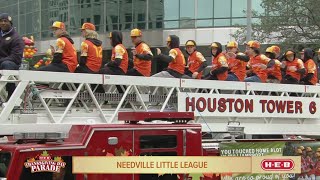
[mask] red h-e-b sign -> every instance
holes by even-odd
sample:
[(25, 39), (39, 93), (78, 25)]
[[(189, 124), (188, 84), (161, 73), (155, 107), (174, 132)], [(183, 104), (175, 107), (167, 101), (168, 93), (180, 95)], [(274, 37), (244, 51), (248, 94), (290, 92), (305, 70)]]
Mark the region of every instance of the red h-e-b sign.
[(294, 166), (294, 161), (290, 159), (264, 159), (263, 161), (262, 159), (261, 165), (262, 169), (266, 171), (289, 171), (293, 169), (295, 165)]

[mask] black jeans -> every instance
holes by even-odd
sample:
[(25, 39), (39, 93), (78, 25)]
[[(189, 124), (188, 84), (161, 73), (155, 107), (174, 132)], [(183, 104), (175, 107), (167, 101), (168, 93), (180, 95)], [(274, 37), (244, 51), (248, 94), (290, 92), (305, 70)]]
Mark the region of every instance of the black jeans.
[(283, 84), (299, 84), (299, 81), (295, 78), (289, 75), (285, 75), (281, 82)]
[[(19, 65), (18, 65), (12, 61), (4, 61), (2, 62), (1, 62), (0, 66), (0, 70), (17, 70), (19, 69)], [(7, 102), (12, 95), (16, 87), (14, 83), (7, 83), (6, 85), (6, 89), (8, 93), (7, 100)]]
[[(125, 75), (124, 71), (121, 68), (117, 67), (113, 67), (105, 66), (104, 68), (100, 70), (100, 73), (104, 74), (115, 75)], [(124, 92), (120, 85), (116, 85), (116, 87), (119, 93), (124, 93)], [(124, 87), (125, 90), (126, 88), (126, 86), (122, 86)]]
[(94, 74), (95, 72), (90, 69), (85, 65), (83, 66), (78, 66), (75, 71), (75, 73), (89, 73)]
[(145, 76), (142, 74), (134, 68), (133, 68), (129, 70), (128, 70), (126, 75), (131, 76)]
[(69, 70), (66, 64), (62, 63), (51, 63), (51, 64), (39, 68), (38, 71), (44, 71), (59, 72), (69, 72)]

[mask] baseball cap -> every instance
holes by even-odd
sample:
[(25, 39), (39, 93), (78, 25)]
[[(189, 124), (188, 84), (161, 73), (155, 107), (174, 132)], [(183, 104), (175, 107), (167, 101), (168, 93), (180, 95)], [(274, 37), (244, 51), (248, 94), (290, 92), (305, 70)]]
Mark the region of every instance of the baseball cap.
[(211, 44), (211, 48), (218, 48), (219, 47), (217, 43), (215, 43), (215, 42)]
[(311, 147), (307, 147), (306, 150), (308, 152), (312, 152), (312, 148)]
[(299, 146), (298, 149), (305, 150), (305, 147), (303, 146)]
[(296, 152), (298, 154), (302, 154), (302, 150), (301, 149), (297, 149)]
[(96, 30), (95, 25), (94, 25), (91, 23), (83, 23), (82, 27), (79, 29), (84, 30), (86, 30), (84, 29), (95, 31)]
[[(295, 53), (293, 51), (288, 51), (284, 54), (287, 55), (285, 56), (292, 55)], [(302, 146), (298, 147), (301, 149), (304, 149), (304, 147)], [(301, 147), (302, 148), (300, 148), (300, 147)]]
[(132, 29), (130, 35), (132, 37), (137, 37), (142, 36), (142, 34), (141, 30), (137, 29)]
[(265, 52), (268, 53), (275, 53), (274, 50), (275, 49), (271, 46), (272, 47), (268, 47)]
[(194, 40), (188, 40), (185, 45), (186, 46), (196, 46), (196, 44)]
[(251, 48), (255, 48), (259, 49), (260, 47), (260, 43), (257, 41), (251, 40), (253, 41), (250, 41), (244, 44), (250, 47)]
[(274, 45), (272, 46), (274, 53), (280, 53), (281, 51), (280, 47), (276, 45)]
[(52, 28), (64, 29), (65, 31), (65, 24), (64, 23), (59, 21), (55, 21), (51, 27)]
[(238, 43), (234, 41), (231, 41), (227, 43), (227, 48), (238, 48)]

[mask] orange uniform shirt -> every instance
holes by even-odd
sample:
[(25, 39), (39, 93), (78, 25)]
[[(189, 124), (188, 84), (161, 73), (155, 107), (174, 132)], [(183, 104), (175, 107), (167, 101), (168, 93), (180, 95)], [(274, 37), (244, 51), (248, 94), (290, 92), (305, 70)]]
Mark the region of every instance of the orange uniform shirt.
[(179, 48), (174, 48), (169, 51), (169, 56), (171, 56), (174, 60), (170, 62), (168, 68), (173, 70), (181, 74), (184, 74), (185, 64), (186, 64), (184, 56)]
[(87, 40), (85, 40), (85, 41), (81, 43), (81, 56), (86, 56), (87, 58), (86, 66), (91, 70), (94, 72), (98, 72), (100, 70), (102, 63), (102, 48), (101, 46), (97, 46), (95, 45), (91, 42)]
[(310, 73), (314, 74), (311, 80), (310, 81), (314, 86), (317, 82), (318, 80), (317, 76), (318, 78), (317, 73), (317, 67), (315, 63), (312, 59), (307, 60), (304, 64), (304, 65), (306, 69), (306, 73), (305, 75), (309, 74)]
[(112, 50), (112, 54), (111, 59), (113, 61), (117, 58), (122, 59), (121, 63), (119, 67), (125, 72), (123, 73), (127, 73), (128, 67), (128, 54), (126, 48), (121, 44), (116, 45)]
[(74, 72), (78, 64), (77, 55), (76, 50), (71, 42), (65, 37), (60, 37), (62, 38), (58, 38), (56, 42), (56, 52), (58, 53), (62, 53), (62, 62), (67, 65), (68, 68), (70, 72)]
[[(247, 62), (242, 61), (234, 58), (229, 58), (228, 61), (229, 72), (231, 72), (237, 76), (240, 81), (243, 81), (245, 78), (246, 74), (246, 70)], [(245, 55), (242, 53), (237, 53), (240, 55)]]
[[(197, 71), (199, 68), (206, 60), (203, 55), (199, 52), (198, 51), (194, 51), (188, 58), (188, 67), (189, 71), (193, 73)], [(197, 79), (201, 79), (202, 75), (203, 72), (199, 72), (198, 77), (197, 75)]]
[[(151, 74), (151, 65), (152, 63), (150, 59), (150, 61), (142, 60), (134, 56), (133, 63), (134, 61), (134, 68), (140, 73), (145, 76), (149, 77)], [(145, 43), (143, 42), (136, 46), (136, 50), (137, 54), (148, 54), (152, 55), (152, 53), (149, 46)]]
[(315, 164), (315, 174), (316, 176), (320, 176), (320, 161), (318, 158), (318, 160)]
[(269, 58), (264, 55), (258, 55), (254, 57), (251, 57), (247, 65), (248, 67), (252, 69), (253, 73), (257, 75), (260, 78), (261, 82), (266, 82), (267, 78), (267, 69), (260, 68), (262, 67), (260, 66), (264, 65), (266, 66), (270, 60)]
[(303, 61), (300, 59), (297, 58), (292, 61), (293, 62), (287, 61), (283, 61), (282, 63), (286, 65), (287, 69), (286, 67), (286, 74), (291, 76), (299, 81), (300, 81), (301, 77), (301, 74), (296, 71), (297, 70), (305, 68), (304, 65)]
[(276, 78), (281, 81), (282, 80), (281, 67), (281, 62), (279, 60), (275, 59), (275, 65), (272, 67), (267, 69), (268, 76), (270, 75), (275, 77)]
[[(214, 57), (213, 56), (212, 63), (212, 69), (210, 70), (214, 70), (222, 67), (228, 67), (228, 63), (226, 58), (224, 54), (222, 53), (221, 52), (218, 56)], [(225, 80), (227, 78), (228, 74), (228, 72), (226, 71), (223, 73), (217, 74), (218, 81), (219, 80)]]

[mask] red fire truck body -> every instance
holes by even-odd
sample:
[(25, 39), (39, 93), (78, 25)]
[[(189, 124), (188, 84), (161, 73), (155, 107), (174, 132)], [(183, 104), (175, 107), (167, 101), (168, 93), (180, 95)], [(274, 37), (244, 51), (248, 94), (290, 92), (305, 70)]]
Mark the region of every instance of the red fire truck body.
[[(5, 177), (9, 180), (30, 179), (59, 179), (60, 176), (65, 179), (88, 180), (129, 180), (166, 179), (187, 179), (186, 175), (164, 175), (160, 176), (157, 174), (72, 174), (72, 156), (168, 156), (203, 156), (201, 125), (197, 124), (183, 124), (153, 123), (145, 124), (135, 123), (133, 124), (110, 124), (88, 125), (73, 125), (67, 138), (62, 141), (53, 141), (49, 139), (36, 140), (31, 138), (27, 139), (14, 140), (13, 137), (8, 136), (8, 142), (3, 142), (0, 146), (0, 170), (1, 168), (0, 177)], [(27, 168), (26, 163), (35, 161), (44, 151), (52, 159), (59, 157), (67, 164), (59, 173), (53, 172), (36, 172), (41, 171), (41, 167), (31, 167)], [(183, 113), (170, 113), (171, 116), (178, 116)], [(193, 116), (193, 113), (188, 113), (187, 118)], [(97, 166), (107, 166), (107, 164), (97, 164)], [(35, 172), (31, 172), (32, 168)]]

